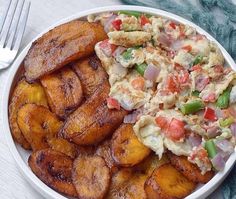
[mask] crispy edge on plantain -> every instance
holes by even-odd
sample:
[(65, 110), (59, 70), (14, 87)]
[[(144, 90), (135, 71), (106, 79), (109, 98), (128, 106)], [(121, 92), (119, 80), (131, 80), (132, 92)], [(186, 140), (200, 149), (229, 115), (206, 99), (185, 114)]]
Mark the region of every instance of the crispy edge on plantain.
[(148, 199), (157, 199), (155, 198), (164, 199), (178, 199), (183, 198), (189, 195), (195, 188), (195, 183), (189, 180), (181, 173), (170, 164), (165, 164), (160, 167), (154, 170), (154, 171), (151, 176), (146, 180), (144, 188), (147, 195)]
[(30, 143), (31, 147), (34, 151), (46, 148), (50, 147), (49, 146), (47, 140), (50, 138), (55, 137), (59, 131), (62, 125), (62, 122), (58, 119), (56, 115), (49, 111), (49, 109), (43, 106), (34, 104), (26, 104), (20, 108), (18, 112), (17, 122), (18, 122), (19, 127), (27, 141)]
[(94, 53), (94, 47), (96, 43), (103, 40), (107, 38), (107, 34), (106, 34), (102, 25), (98, 23), (90, 23), (86, 21), (74, 20), (61, 25), (60, 25), (49, 31), (43, 35), (35, 41), (33, 43), (25, 58), (24, 62), (25, 68), (25, 76), (28, 81), (32, 81), (37, 79), (45, 75), (49, 74), (71, 62), (76, 60), (90, 55)]
[(68, 68), (64, 68), (51, 74), (45, 76), (41, 78), (41, 82), (45, 90), (51, 110), (57, 115), (62, 118), (64, 118), (74, 110), (76, 109), (76, 108), (81, 102), (83, 98), (83, 93), (81, 84), (80, 80), (76, 74), (74, 73), (72, 69)]
[(73, 170), (72, 175), (73, 183), (77, 191), (78, 195), (79, 198), (88, 199), (103, 199), (108, 190), (110, 182), (110, 172), (103, 158), (99, 156), (88, 156), (86, 157), (79, 157), (74, 161), (73, 166)]
[(68, 117), (60, 134), (63, 137), (70, 140), (79, 145), (91, 145), (99, 143), (112, 133), (122, 123), (124, 116), (128, 113), (124, 109), (118, 110), (108, 109), (106, 102), (110, 88), (108, 81), (105, 81), (95, 92), (90, 98), (75, 111)]
[(46, 184), (50, 187), (59, 192), (65, 194), (69, 196), (76, 197), (77, 193), (75, 188), (72, 182), (72, 169), (73, 163), (72, 159), (68, 156), (60, 152), (50, 149), (44, 149), (32, 153), (28, 159), (28, 163), (34, 174)]
[(17, 121), (17, 116), (19, 108), (20, 108), (25, 104), (29, 103), (33, 103), (47, 107), (47, 100), (46, 95), (42, 86), (38, 83), (33, 83), (31, 84), (25, 81), (25, 79), (22, 79), (22, 80), (18, 82), (14, 90), (10, 101), (9, 110), (9, 120), (10, 124), (11, 132), (15, 141), (21, 145), (24, 149), (29, 149), (31, 148), (30, 143), (26, 140), (19, 127)]
[(90, 97), (102, 83), (108, 79), (108, 75), (107, 74), (103, 68), (100, 61), (96, 55), (93, 55), (93, 56), (80, 60), (72, 64), (72, 67), (76, 73), (79, 77), (80, 78), (84, 94), (86, 98)]
[(198, 183), (206, 183), (214, 176), (214, 172), (213, 171), (209, 171), (204, 174), (205, 175), (201, 174), (201, 170), (195, 165), (187, 160), (187, 157), (183, 156), (178, 156), (170, 152), (168, 152), (168, 156), (172, 165), (178, 170), (187, 178), (192, 181)]
[(151, 150), (141, 143), (136, 136), (133, 130), (133, 125), (129, 124), (122, 124), (115, 132), (112, 137), (112, 142), (111, 147), (112, 151), (112, 155), (116, 163), (121, 166), (128, 167), (133, 166), (139, 163), (150, 154)]

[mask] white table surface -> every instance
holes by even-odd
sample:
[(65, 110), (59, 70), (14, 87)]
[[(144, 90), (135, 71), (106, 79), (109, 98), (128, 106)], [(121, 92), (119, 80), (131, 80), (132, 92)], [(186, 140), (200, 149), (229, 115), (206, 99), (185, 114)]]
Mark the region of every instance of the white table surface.
[[(22, 42), (21, 49), (33, 38), (43, 30), (57, 21), (63, 18), (78, 12), (84, 10), (101, 6), (113, 5), (122, 4), (117, 0), (31, 0), (31, 8), (28, 22), (26, 28), (25, 34)], [(5, 140), (4, 133), (2, 129), (1, 108), (0, 109), (0, 199), (39, 199), (43, 198), (39, 193), (34, 190), (31, 186), (23, 177), (19, 171), (15, 162), (9, 150)], [(8, 70), (3, 70), (5, 71), (0, 71), (0, 99), (4, 95), (3, 91), (4, 81), (8, 74)], [(7, 0), (0, 0), (0, 16), (5, 8)], [(219, 192), (215, 192), (210, 198), (221, 198)]]

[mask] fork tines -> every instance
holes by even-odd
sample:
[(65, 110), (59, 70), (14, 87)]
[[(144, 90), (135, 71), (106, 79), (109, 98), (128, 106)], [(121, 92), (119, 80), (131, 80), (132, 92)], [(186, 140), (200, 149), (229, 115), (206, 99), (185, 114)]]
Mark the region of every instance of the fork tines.
[(21, 40), (23, 36), (27, 20), (30, 7), (30, 1), (26, 0), (10, 0), (6, 10), (4, 14), (2, 23), (0, 26), (0, 48), (7, 48), (10, 50), (18, 50), (20, 46)]

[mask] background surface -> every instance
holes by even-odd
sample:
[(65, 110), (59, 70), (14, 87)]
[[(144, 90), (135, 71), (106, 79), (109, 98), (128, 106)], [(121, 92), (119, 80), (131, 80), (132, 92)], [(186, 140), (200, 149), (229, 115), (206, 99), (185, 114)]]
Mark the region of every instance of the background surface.
[[(26, 28), (25, 34), (22, 42), (21, 49), (23, 49), (26, 45), (29, 42), (37, 35), (46, 28), (61, 19), (83, 10), (99, 7), (100, 6), (117, 5), (122, 4), (117, 0), (54, 0), (31, 0), (31, 8), (28, 21)], [(0, 199), (42, 199), (43, 197), (31, 187), (31, 186), (23, 177), (19, 171), (15, 162), (11, 154), (5, 141), (4, 133), (1, 127), (1, 107), (0, 109)], [(3, 90), (5, 80), (8, 74), (8, 70), (0, 71), (0, 99), (4, 95)], [(0, 0), (0, 19), (4, 9), (6, 9), (6, 5), (8, 0)], [(210, 196), (211, 199), (222, 198), (218, 189), (214, 194)]]

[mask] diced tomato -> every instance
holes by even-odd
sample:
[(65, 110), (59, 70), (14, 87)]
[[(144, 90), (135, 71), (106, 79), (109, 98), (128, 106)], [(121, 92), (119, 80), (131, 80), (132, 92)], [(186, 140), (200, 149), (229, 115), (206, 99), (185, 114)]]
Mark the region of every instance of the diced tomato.
[(184, 84), (188, 82), (189, 78), (189, 73), (185, 70), (181, 70), (179, 75), (178, 80), (180, 84)]
[(176, 24), (174, 22), (170, 22), (169, 25), (171, 28), (176, 29)]
[(155, 118), (155, 121), (158, 126), (163, 130), (166, 130), (168, 128), (169, 122), (168, 124), (168, 119), (165, 117), (159, 116)]
[(201, 65), (200, 64), (196, 64), (198, 65), (195, 65), (191, 67), (191, 71), (201, 71), (202, 69)]
[(184, 130), (185, 123), (183, 121), (173, 118), (172, 119), (170, 123), (166, 132), (167, 136), (171, 139), (175, 141), (178, 140), (179, 140), (185, 137), (185, 128)]
[(141, 21), (141, 26), (145, 26), (143, 25), (150, 23), (150, 21), (145, 15), (141, 15), (140, 19)]
[(166, 89), (173, 93), (178, 92), (180, 91), (179, 84), (179, 83), (177, 79), (174, 75), (170, 75), (167, 77), (166, 88)]
[(113, 44), (110, 44), (108, 39), (105, 40), (100, 42), (99, 45), (99, 46), (104, 53), (105, 54), (110, 57), (115, 50), (116, 50), (117, 46)]
[(203, 116), (205, 120), (206, 119), (212, 121), (216, 121), (217, 119), (217, 117), (214, 110), (208, 107), (207, 108), (206, 106), (205, 111)]
[(142, 90), (142, 92), (145, 88), (145, 79), (142, 77), (138, 77), (134, 79), (133, 79), (131, 83), (131, 85), (132, 85), (134, 89), (138, 90)]
[(210, 93), (207, 95), (202, 97), (203, 101), (206, 102), (215, 102), (216, 98), (215, 93)]
[(120, 30), (121, 29), (121, 25), (122, 23), (121, 19), (117, 19), (117, 20), (112, 21), (112, 26), (113, 26), (115, 30)]
[(107, 100), (107, 105), (109, 109), (115, 109), (120, 110), (120, 106), (119, 102), (115, 99), (111, 97), (108, 97)]
[(215, 65), (213, 68), (215, 73), (223, 73), (224, 71), (224, 67), (221, 65)]
[(179, 71), (184, 70), (184, 67), (181, 65), (175, 62), (174, 65), (175, 70)]
[(185, 45), (187, 46), (183, 46), (182, 49), (188, 51), (186, 52), (191, 52), (192, 50), (192, 46), (190, 45)]

